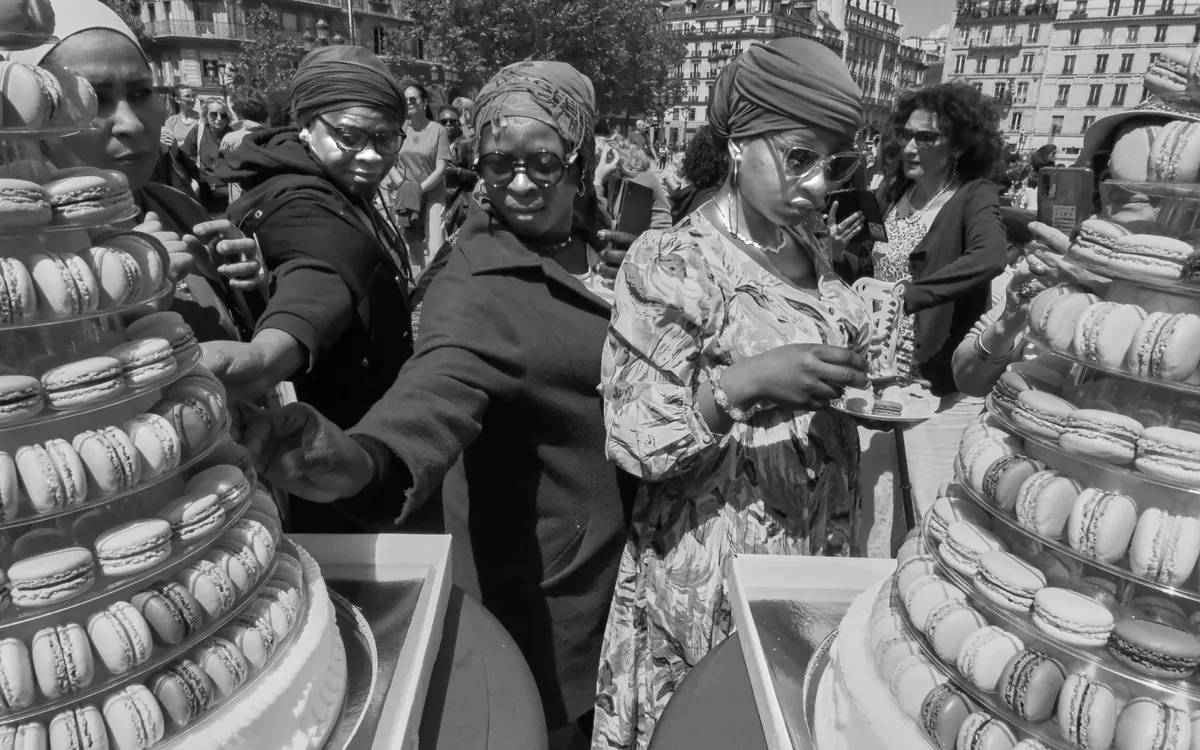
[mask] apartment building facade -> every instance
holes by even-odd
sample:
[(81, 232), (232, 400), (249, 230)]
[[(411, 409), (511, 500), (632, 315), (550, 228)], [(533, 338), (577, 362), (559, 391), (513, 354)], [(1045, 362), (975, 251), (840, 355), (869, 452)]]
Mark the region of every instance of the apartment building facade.
[(848, 69), (863, 93), (865, 123), (870, 127), (879, 129), (890, 115), (901, 72), (901, 26), (896, 8), (893, 4), (880, 0), (848, 0), (846, 10), (844, 59)]

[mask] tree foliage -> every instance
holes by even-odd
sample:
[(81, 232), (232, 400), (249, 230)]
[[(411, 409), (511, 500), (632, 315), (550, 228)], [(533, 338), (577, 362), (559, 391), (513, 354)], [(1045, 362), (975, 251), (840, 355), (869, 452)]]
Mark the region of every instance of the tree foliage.
[(144, 44), (147, 40), (144, 26), (141, 16), (141, 0), (101, 0), (112, 10), (129, 26), (139, 41)]
[(245, 13), (245, 23), (248, 40), (241, 47), (237, 61), (237, 72), (235, 83), (259, 89), (269, 96), (288, 91), (298, 63), (309, 52), (302, 39), (295, 34), (285, 31), (282, 27), (278, 11), (263, 5), (255, 8), (248, 8)]
[(417, 26), (410, 33), (423, 37), (427, 53), (439, 55), (445, 64), (456, 70), (466, 87), (481, 85), (506, 64), (526, 59), (556, 60), (570, 63), (593, 81), (600, 111), (652, 111), (659, 100), (674, 93), (679, 83), (671, 74), (686, 51), (683, 44), (661, 16), (659, 3), (649, 0), (424, 0), (411, 5), (411, 14)]

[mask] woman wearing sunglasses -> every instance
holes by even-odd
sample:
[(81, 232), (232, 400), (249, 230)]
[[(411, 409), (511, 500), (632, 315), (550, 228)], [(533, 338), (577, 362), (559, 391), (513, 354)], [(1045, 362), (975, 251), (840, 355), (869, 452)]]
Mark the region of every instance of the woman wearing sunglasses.
[(228, 105), (222, 100), (214, 97), (206, 100), (202, 108), (202, 120), (191, 131), (181, 145), (181, 151), (195, 166), (198, 185), (197, 195), (200, 201), (213, 216), (222, 216), (229, 203), (229, 187), (215, 176), (215, 165), (220, 152), (222, 139), (231, 129), (231, 115)]
[(478, 93), (475, 110), (480, 188), (425, 298), (417, 350), (392, 387), (348, 436), (309, 406), (297, 403), (265, 414), (248, 428), (245, 442), (269, 476), (295, 494), (378, 519), (384, 529), (418, 511), (440, 487), (447, 528), (455, 538), (455, 581), (477, 595), (513, 636), (532, 669), (555, 740), (589, 730), (600, 644), (636, 484), (603, 457), (604, 427), (597, 387), (610, 308), (589, 286), (599, 247), (593, 136), (595, 100), (591, 82), (566, 63), (529, 61), (507, 66)]
[(646, 748), (662, 710), (691, 667), (728, 635), (733, 625), (724, 585), (736, 554), (855, 555), (859, 509), (857, 431), (853, 421), (825, 407), (847, 387), (866, 384), (869, 314), (864, 303), (834, 274), (818, 236), (826, 194), (854, 175), (860, 156), (850, 148), (861, 119), (861, 94), (842, 62), (825, 46), (801, 38), (752, 45), (718, 78), (709, 112), (713, 136), (729, 154), (730, 172), (717, 195), (668, 232), (648, 231), (632, 246), (617, 276), (614, 309), (604, 355), (603, 383), (608, 457), (644, 481), (624, 553), (602, 653), (592, 746), (594, 750)]
[(408, 118), (403, 127), (404, 140), (397, 161), (387, 180), (389, 194), (394, 196), (390, 209), (399, 217), (405, 209), (401, 191), (406, 183), (417, 187), (415, 198), (420, 207), (413, 214), (412, 223), (404, 228), (404, 236), (411, 264), (418, 273), (423, 270), (443, 243), (443, 221), (446, 205), (446, 190), (443, 178), (451, 156), (450, 140), (445, 127), (434, 119), (427, 92), (423, 86), (412, 84), (404, 89)]
[[(875, 244), (870, 255), (875, 279), (903, 285), (904, 312), (895, 363), (899, 374), (927, 381), (942, 400), (936, 416), (904, 433), (912, 495), (919, 517), (935, 500), (937, 487), (953, 478), (953, 461), (963, 429), (980, 412), (982, 401), (957, 392), (951, 361), (954, 351), (990, 307), (990, 284), (1007, 266), (1006, 234), (1000, 216), (999, 188), (989, 180), (1003, 150), (998, 113), (991, 99), (967, 84), (947, 83), (906, 93), (899, 98), (889, 126), (890, 147), (884, 157), (884, 182), (880, 191), (889, 242)], [(892, 467), (896, 465), (895, 437), (889, 433), (873, 433), (864, 449), (864, 491), (874, 494), (875, 525), (869, 545), (872, 554), (888, 555), (895, 550), (904, 533)], [(988, 358), (993, 354), (981, 349), (978, 356)], [(856, 265), (857, 258), (846, 258), (849, 267)]]

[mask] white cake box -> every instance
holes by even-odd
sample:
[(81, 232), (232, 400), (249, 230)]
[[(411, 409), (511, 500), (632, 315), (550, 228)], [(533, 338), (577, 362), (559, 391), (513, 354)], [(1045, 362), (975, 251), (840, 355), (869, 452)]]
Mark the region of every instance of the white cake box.
[[(838, 624), (853, 598), (895, 572), (895, 560), (785, 556), (741, 555), (733, 561), (729, 592), (733, 615), (769, 750), (804, 750), (797, 735), (804, 720), (802, 702), (798, 697), (804, 678), (805, 651), (812, 652)], [(787, 608), (790, 618), (788, 632), (780, 634), (767, 631), (761, 607), (767, 602)], [(787, 715), (782, 707), (785, 703), (791, 707)]]
[(450, 569), (450, 536), (427, 534), (334, 535), (328, 534), (299, 534), (290, 536), (317, 560), (327, 583), (334, 581), (386, 582), (421, 581), (422, 586), (389, 684), (375, 687), (384, 697), (372, 739), (356, 736), (354, 746), (379, 750), (415, 750), (418, 746), (418, 733), (430, 678), (440, 645), (451, 582)]

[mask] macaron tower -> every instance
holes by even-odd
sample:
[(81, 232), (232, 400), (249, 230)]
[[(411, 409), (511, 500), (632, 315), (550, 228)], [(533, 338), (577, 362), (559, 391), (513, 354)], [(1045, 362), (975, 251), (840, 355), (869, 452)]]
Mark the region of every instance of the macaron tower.
[[(1200, 112), (1179, 109), (1200, 100), (1200, 52), (1164, 54), (1152, 71), (1158, 91), (1187, 89), (1189, 97), (1153, 101), (1088, 130), (1088, 139), (1106, 139), (1111, 178), (1100, 184), (1101, 210), (1074, 230), (1067, 259), (1097, 275), (1097, 283), (1050, 288), (1030, 303), (1028, 337), (1050, 352), (1034, 364), (1062, 376), (1031, 381), (1025, 362), (1001, 375), (977, 423), (966, 428), (955, 466), (957, 481), (942, 489), (932, 511), (901, 550), (905, 565), (878, 590), (858, 597), (840, 626), (837, 678), (862, 711), (851, 718), (876, 727), (876, 747), (1029, 750), (1195, 750), (1200, 747), (1200, 217)], [(863, 665), (851, 653), (857, 645), (872, 658)], [(856, 747), (848, 730), (840, 730), (847, 747)]]
[[(61, 138), (92, 128), (98, 105), (90, 84), (68, 71), (0, 59), (0, 143), (29, 146), (0, 149), (0, 748), (76, 748), (225, 747), (222, 725), (253, 729), (239, 703), (253, 690), (252, 711), (270, 709), (272, 680), (286, 682), (274, 692), (307, 691), (289, 703), (315, 738), (333, 721), (345, 687), (343, 654), (323, 582), (310, 556), (281, 536), (278, 512), (242, 449), (230, 440), (231, 418), (224, 386), (199, 365), (200, 349), (193, 331), (177, 313), (154, 311), (172, 288), (167, 251), (156, 238), (130, 230), (138, 218), (127, 181), (121, 173), (75, 165), (62, 169), (40, 156), (39, 140)], [(0, 0), (0, 44), (29, 49), (53, 34), (53, 14), (44, 0)], [(320, 673), (321, 688), (309, 704), (306, 671)], [(14, 154), (39, 154), (37, 159), (9, 162)]]

